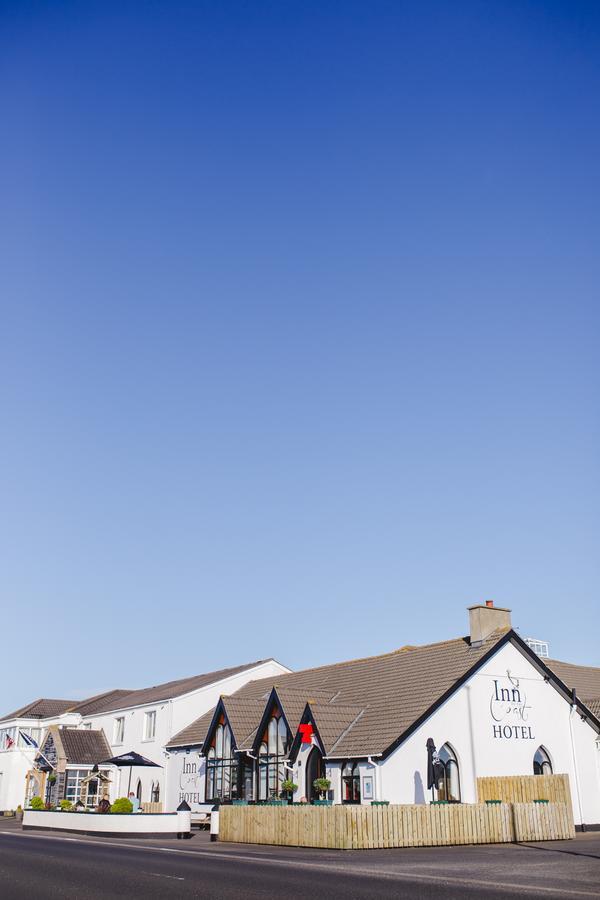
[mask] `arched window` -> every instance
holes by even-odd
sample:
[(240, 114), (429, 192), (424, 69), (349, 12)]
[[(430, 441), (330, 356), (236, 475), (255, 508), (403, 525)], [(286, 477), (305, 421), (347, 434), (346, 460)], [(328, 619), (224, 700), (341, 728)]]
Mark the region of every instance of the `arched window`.
[(361, 799), (360, 788), (360, 775), (358, 762), (347, 761), (342, 771), (342, 799), (343, 803), (360, 803)]
[(141, 779), (138, 779), (137, 783), (136, 792), (136, 797), (141, 804), (142, 798), (142, 784)]
[(210, 747), (207, 757), (206, 780), (206, 790), (205, 794), (207, 802), (215, 797), (215, 758), (216, 756), (214, 747)]
[(212, 744), (207, 753), (206, 780), (205, 797), (206, 801), (225, 800), (230, 800), (238, 797), (238, 764), (232, 745), (232, 736), (229, 726), (222, 721), (216, 729)]
[(450, 745), (446, 743), (439, 750), (438, 756), (444, 772), (438, 782), (438, 799), (453, 802), (460, 802), (461, 797), (460, 788), (459, 768), (457, 759), (453, 749)]
[(156, 803), (160, 802), (160, 786), (158, 781), (153, 783), (151, 791), (151, 802)]
[(544, 747), (540, 746), (535, 753), (533, 761), (533, 769), (534, 775), (550, 775), (553, 773), (551, 761)]
[(259, 751), (259, 799), (263, 800), (280, 797), (281, 792), (281, 785), (287, 776), (284, 763), (289, 745), (288, 729), (281, 713), (275, 713), (269, 721)]

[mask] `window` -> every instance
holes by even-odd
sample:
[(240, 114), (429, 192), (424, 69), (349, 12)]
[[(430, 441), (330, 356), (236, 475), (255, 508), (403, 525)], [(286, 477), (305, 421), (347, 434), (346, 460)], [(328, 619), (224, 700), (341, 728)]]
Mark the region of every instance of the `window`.
[(145, 713), (144, 724), (144, 740), (154, 740), (155, 736), (156, 728), (156, 711), (150, 711)]
[(89, 775), (89, 769), (68, 769), (66, 773), (66, 783), (65, 798), (75, 804), (81, 797), (81, 783), (85, 777)]
[(0, 750), (6, 750), (11, 749), (14, 745), (16, 734), (16, 728), (14, 727), (8, 728), (0, 729)]
[(360, 803), (361, 799), (359, 763), (357, 762), (348, 761), (342, 771), (342, 803)]
[(151, 793), (151, 802), (156, 803), (160, 802), (160, 786), (158, 781), (152, 784)]
[(119, 717), (114, 719), (113, 738), (113, 744), (122, 744), (124, 740), (124, 729), (125, 721), (124, 717)]
[(455, 753), (450, 745), (446, 743), (440, 748), (438, 756), (444, 772), (438, 782), (438, 799), (453, 802), (460, 802), (461, 797), (460, 792), (459, 768)]
[(279, 797), (282, 783), (287, 777), (284, 761), (288, 750), (289, 741), (287, 728), (283, 715), (277, 714), (270, 719), (259, 750), (259, 800)]
[(535, 753), (533, 763), (533, 771), (534, 775), (549, 775), (553, 774), (552, 765), (549, 757), (544, 747), (540, 746)]
[(210, 748), (207, 757), (206, 790), (206, 800), (225, 800), (237, 798), (238, 794), (238, 764), (232, 749), (232, 738), (230, 728), (223, 721), (216, 729), (213, 744)]

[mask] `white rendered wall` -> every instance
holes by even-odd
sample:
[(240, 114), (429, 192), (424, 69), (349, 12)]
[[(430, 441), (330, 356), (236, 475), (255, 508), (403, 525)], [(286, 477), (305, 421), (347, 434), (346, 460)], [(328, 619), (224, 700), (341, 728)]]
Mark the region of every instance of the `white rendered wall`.
[(205, 803), (204, 799), (205, 785), (205, 762), (197, 747), (171, 751), (166, 768), (166, 783), (165, 808), (166, 812), (174, 811), (182, 801), (187, 802), (193, 813), (199, 813), (203, 811)]
[(191, 826), (190, 812), (170, 815), (161, 814), (155, 815), (118, 814), (78, 813), (25, 810), (23, 818), (23, 827), (59, 830), (115, 834), (166, 834), (189, 833)]
[[(159, 764), (162, 768), (134, 768), (131, 775), (131, 790), (135, 793), (138, 779), (142, 782), (142, 802), (150, 801), (152, 783), (158, 781), (160, 788), (160, 798), (166, 812), (171, 810), (177, 793), (174, 789), (177, 773), (170, 777), (167, 773), (171, 765), (177, 770), (180, 763), (165, 751), (165, 747), (173, 736), (215, 706), (221, 694), (232, 694), (249, 681), (279, 675), (290, 671), (272, 659), (256, 667), (244, 671), (177, 698), (130, 709), (113, 711), (94, 716), (85, 717), (84, 722), (91, 723), (93, 729), (103, 729), (114, 756), (132, 750)], [(120, 775), (115, 771), (111, 795), (112, 799), (128, 794), (129, 771), (123, 768)], [(144, 739), (145, 712), (156, 710), (156, 726), (155, 737), (150, 740)], [(122, 744), (113, 744), (114, 722), (119, 716), (125, 718), (124, 737)], [(202, 783), (201, 790), (203, 795), (205, 789)]]
[[(476, 776), (533, 775), (533, 756), (539, 746), (543, 745), (551, 758), (554, 774), (567, 773), (570, 779), (575, 823), (600, 824), (600, 780), (596, 732), (573, 711), (570, 705), (513, 645), (509, 644), (503, 647), (474, 675), (463, 685), (405, 742), (380, 765), (381, 798), (396, 803), (423, 803), (432, 798), (426, 787), (427, 765), (426, 740), (432, 736), (438, 750), (446, 741), (452, 745), (459, 762), (462, 800), (469, 803), (476, 800)], [(496, 701), (496, 688), (512, 692), (518, 683), (515, 702)], [(580, 788), (579, 797), (570, 734), (570, 722), (573, 730)], [(501, 731), (509, 728), (512, 736), (506, 737)]]

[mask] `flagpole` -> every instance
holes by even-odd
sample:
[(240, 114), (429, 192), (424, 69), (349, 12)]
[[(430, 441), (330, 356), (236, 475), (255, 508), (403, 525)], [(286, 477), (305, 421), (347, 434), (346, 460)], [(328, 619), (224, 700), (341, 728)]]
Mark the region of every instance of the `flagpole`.
[[(50, 767), (52, 769), (56, 771), (56, 766), (52, 764), (42, 752), (39, 745), (35, 747), (28, 745), (28, 746), (36, 751), (36, 755), (39, 755)], [(26, 734), (19, 729), (18, 729), (18, 734)], [(18, 747), (18, 736), (17, 738), (17, 746), (22, 752), (22, 748)], [(31, 740), (33, 740), (29, 735), (25, 735)], [(33, 762), (35, 762), (35, 755), (34, 757)]]

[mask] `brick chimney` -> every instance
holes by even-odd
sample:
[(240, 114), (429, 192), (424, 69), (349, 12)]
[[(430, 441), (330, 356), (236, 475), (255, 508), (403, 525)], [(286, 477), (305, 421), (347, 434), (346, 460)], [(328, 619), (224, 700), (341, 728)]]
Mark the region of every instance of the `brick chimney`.
[(499, 629), (504, 629), (508, 630), (512, 627), (511, 622), (511, 609), (495, 607), (493, 601), (489, 600), (483, 605), (475, 605), (468, 608), (469, 615), (470, 635), (470, 642), (472, 646), (478, 646), (493, 632)]

